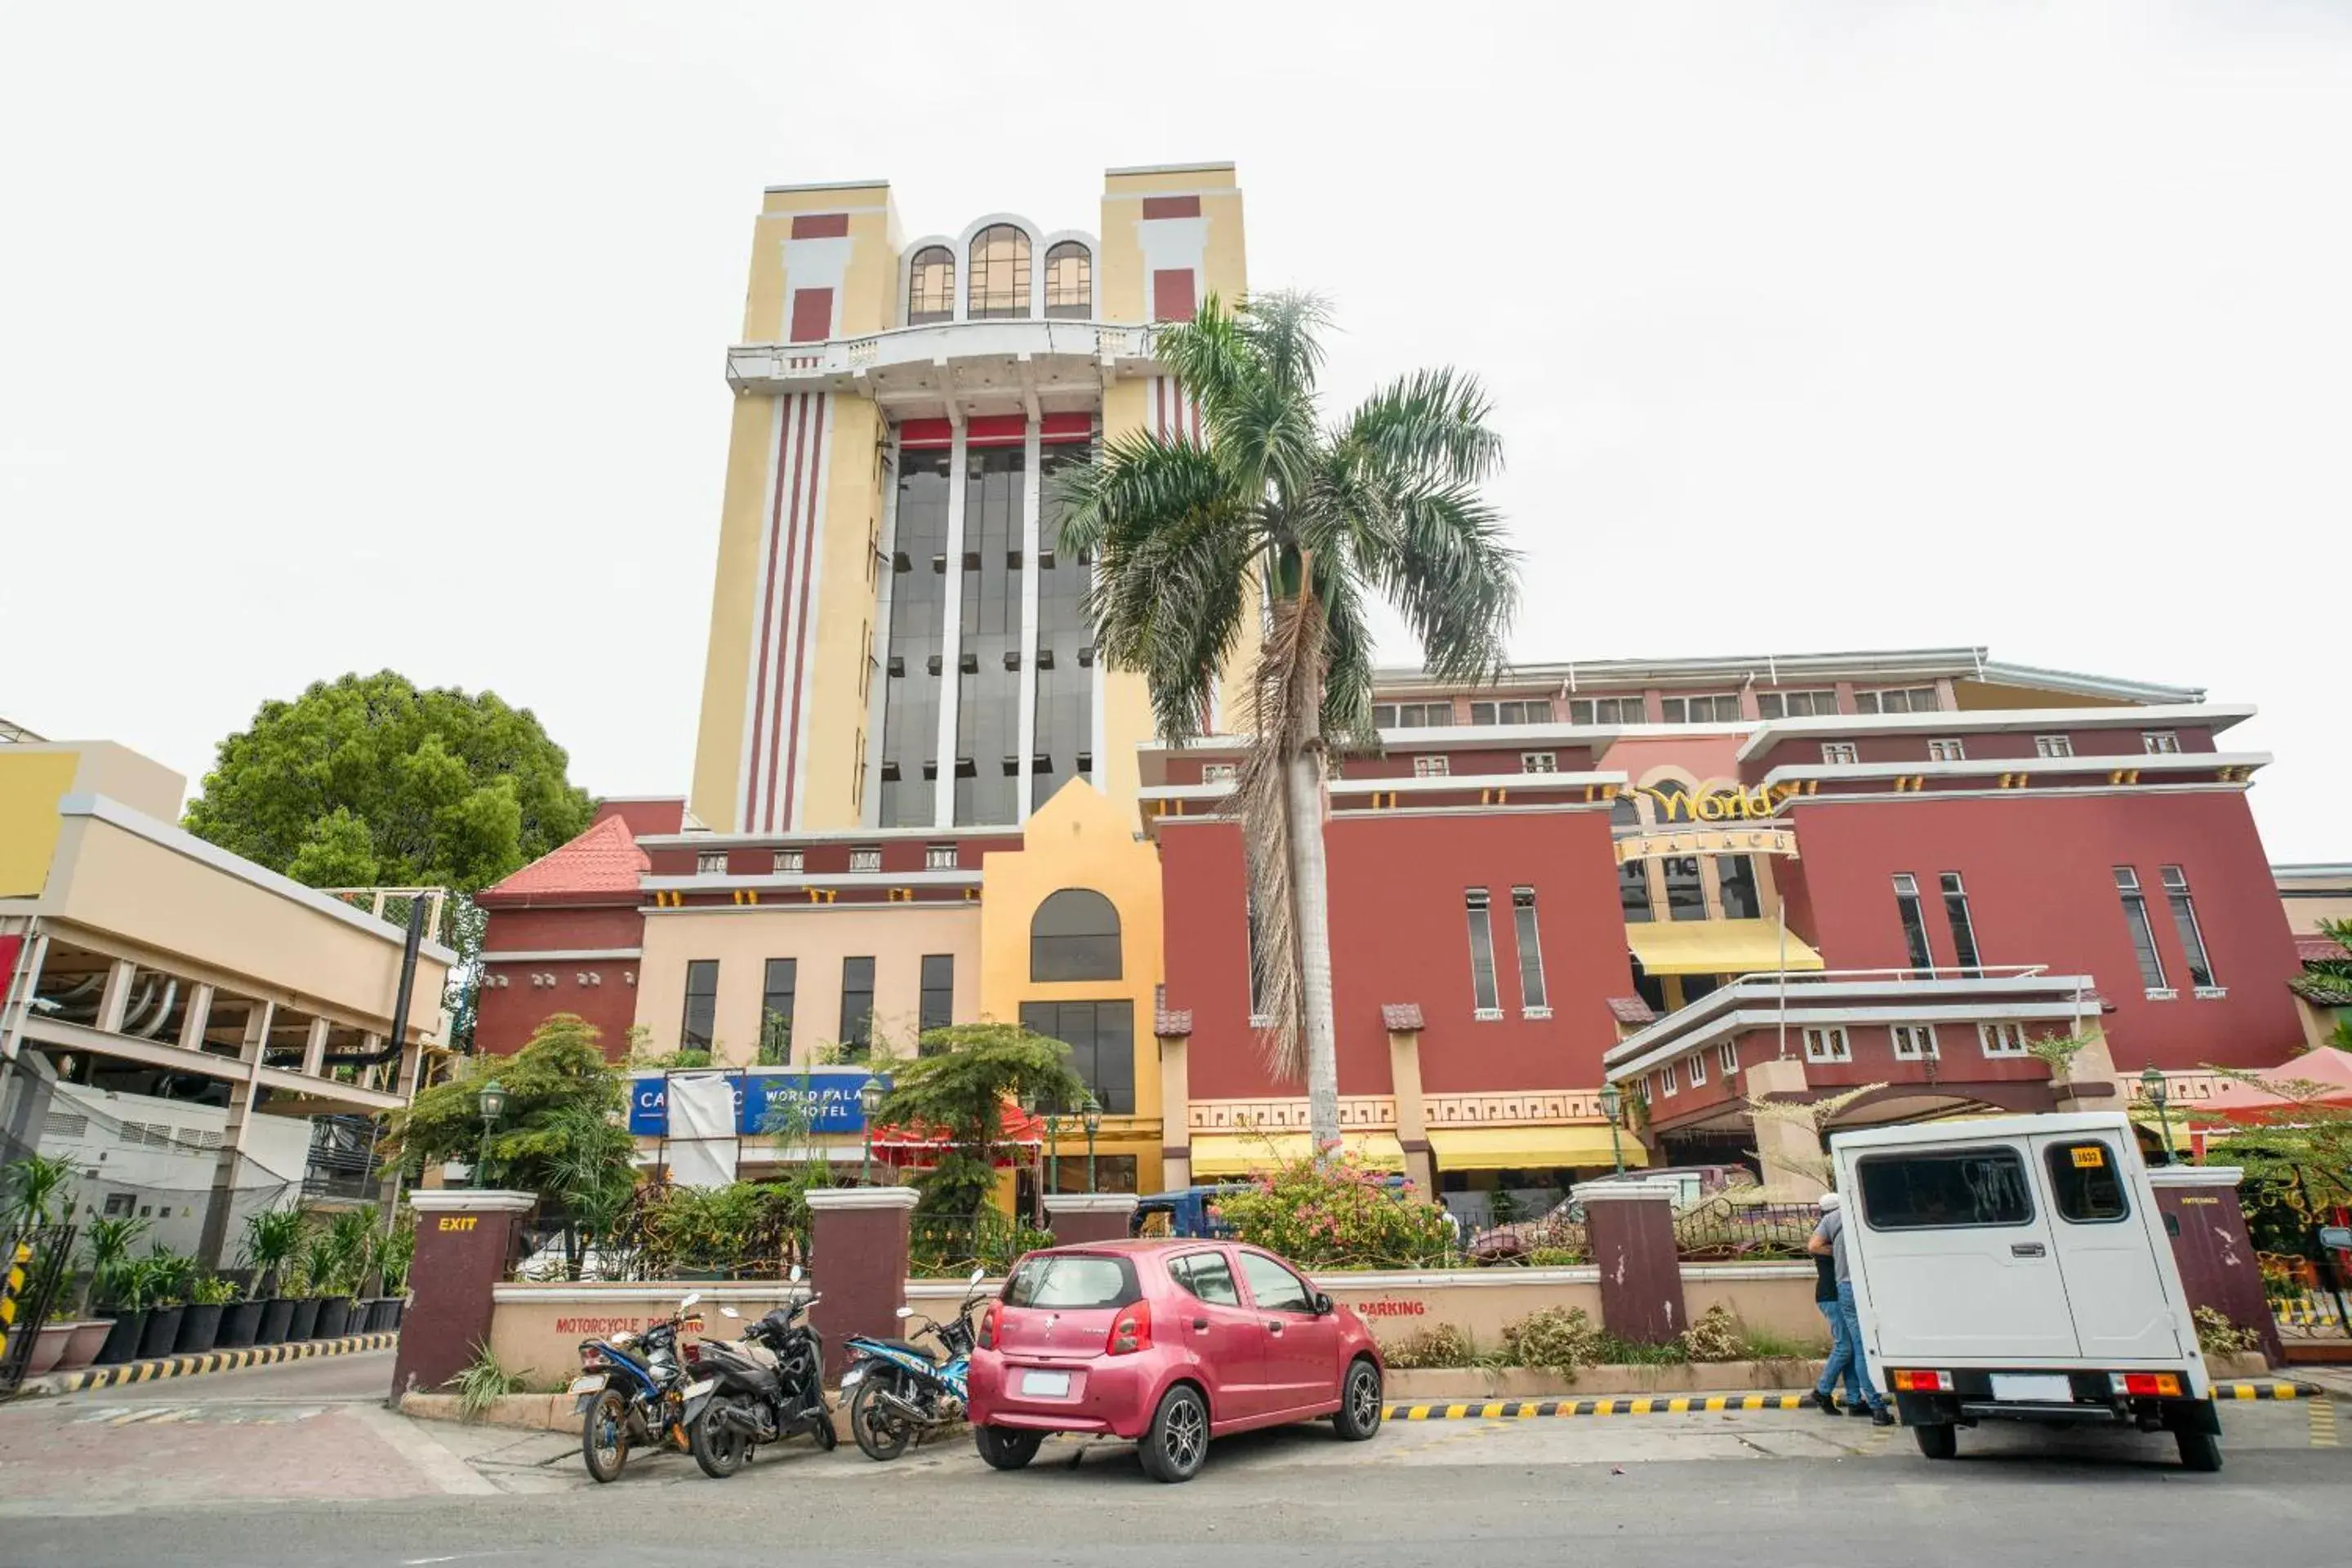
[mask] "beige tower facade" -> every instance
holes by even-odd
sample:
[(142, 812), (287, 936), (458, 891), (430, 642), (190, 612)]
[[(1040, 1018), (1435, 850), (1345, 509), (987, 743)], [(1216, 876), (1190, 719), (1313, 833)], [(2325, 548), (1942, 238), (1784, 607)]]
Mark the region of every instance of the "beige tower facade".
[[(1151, 356), (1155, 324), (1186, 319), (1212, 293), (1231, 301), (1247, 289), (1242, 195), (1231, 163), (1108, 171), (1093, 229), (1055, 228), (1005, 212), (908, 239), (883, 180), (770, 188), (755, 222), (742, 340), (728, 355), (735, 401), (690, 809), (708, 828), (731, 835), (1018, 826), (1067, 781), (1083, 778), (1129, 809), (1138, 788), (1136, 749), (1153, 731), (1142, 682), (1097, 660), (1082, 606), (1093, 563), (1059, 552), (1055, 476), (1108, 440), (1141, 429), (1173, 439), (1198, 437), (1198, 412)], [(1229, 711), (1239, 695), (1229, 672), (1220, 703)]]

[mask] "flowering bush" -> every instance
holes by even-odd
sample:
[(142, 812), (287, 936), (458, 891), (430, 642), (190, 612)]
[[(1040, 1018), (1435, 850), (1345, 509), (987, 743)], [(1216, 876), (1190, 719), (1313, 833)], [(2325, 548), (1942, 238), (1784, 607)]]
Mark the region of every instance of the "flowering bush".
[(1310, 1156), (1290, 1161), (1253, 1180), (1248, 1190), (1223, 1195), (1211, 1212), (1234, 1226), (1239, 1240), (1271, 1250), (1306, 1268), (1338, 1267), (1377, 1268), (1403, 1267), (1446, 1258), (1452, 1234), (1444, 1209), (1415, 1194), (1410, 1184), (1391, 1184), (1391, 1179), (1365, 1166), (1351, 1152), (1318, 1166)]
[(1748, 1351), (1738, 1322), (1720, 1303), (1712, 1305), (1679, 1336), (1680, 1345), (1691, 1362), (1726, 1362), (1745, 1359)]

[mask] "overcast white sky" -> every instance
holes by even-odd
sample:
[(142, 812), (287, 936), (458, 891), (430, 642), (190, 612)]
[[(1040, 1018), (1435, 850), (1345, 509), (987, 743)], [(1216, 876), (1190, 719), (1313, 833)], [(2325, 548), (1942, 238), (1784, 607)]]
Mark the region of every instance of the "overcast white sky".
[(1092, 230), (1104, 166), (1233, 158), (1247, 195), (1253, 283), (1326, 289), (1344, 321), (1328, 383), (1336, 397), (1424, 362), (1451, 361), (1487, 378), (1510, 446), (1500, 500), (1528, 552), (1523, 657), (1594, 658), (1985, 644), (2004, 659), (2191, 685), (2263, 709), (2233, 740), (2279, 753), (2252, 796), (2273, 858), (2352, 860), (2343, 643), (2352, 478), (2352, 7), (2323, 4), (1810, 4), (1447, 5), (96, 5), (24, 0), (0, 12), (0, 713), (52, 736), (119, 738), (196, 778), (261, 700), (355, 668), (492, 690), (539, 713), (593, 792), (684, 792), (694, 738), (727, 426), (721, 352), (738, 332), (751, 216), (763, 184), (887, 176), (910, 236), (1001, 208)]

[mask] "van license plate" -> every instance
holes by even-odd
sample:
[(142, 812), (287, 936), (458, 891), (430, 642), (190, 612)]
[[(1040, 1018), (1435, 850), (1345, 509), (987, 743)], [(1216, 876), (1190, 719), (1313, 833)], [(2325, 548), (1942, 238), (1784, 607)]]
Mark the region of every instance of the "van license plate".
[(2074, 1398), (2071, 1381), (2064, 1375), (1993, 1374), (1990, 1379), (1992, 1394), (1996, 1402), (2072, 1403)]
[(1070, 1386), (1070, 1374), (1066, 1372), (1026, 1371), (1023, 1375), (1021, 1392), (1025, 1395), (1051, 1397), (1067, 1397)]

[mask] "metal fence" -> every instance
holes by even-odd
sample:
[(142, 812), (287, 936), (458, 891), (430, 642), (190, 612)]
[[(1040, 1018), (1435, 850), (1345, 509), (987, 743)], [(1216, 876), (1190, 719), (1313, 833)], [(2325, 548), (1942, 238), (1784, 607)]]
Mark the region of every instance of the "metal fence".
[(1820, 1219), (1819, 1210), (1811, 1204), (1744, 1201), (1736, 1193), (1708, 1197), (1675, 1215), (1675, 1232), (1678, 1253), (1688, 1261), (1766, 1261), (1804, 1258), (1806, 1242)]
[(513, 1278), (536, 1281), (572, 1279), (629, 1281), (661, 1279), (766, 1280), (784, 1278), (793, 1265), (809, 1263), (807, 1207), (800, 1190), (789, 1184), (739, 1184), (706, 1189), (668, 1183), (639, 1187), (615, 1223), (600, 1226), (558, 1210), (546, 1210), (527, 1228)]
[(992, 1209), (984, 1209), (971, 1218), (915, 1216), (909, 1226), (909, 1275), (918, 1279), (962, 1278), (978, 1267), (992, 1276), (1003, 1275), (1023, 1253), (1055, 1244), (1051, 1233), (1025, 1226)]
[(15, 1394), (22, 1384), (39, 1333), (69, 1276), (76, 1230), (72, 1225), (25, 1228), (9, 1237), (0, 1256), (0, 1334), (5, 1334), (5, 1348), (0, 1348), (0, 1399)]

